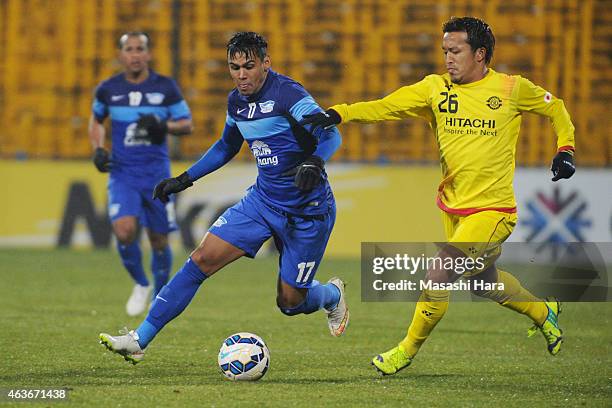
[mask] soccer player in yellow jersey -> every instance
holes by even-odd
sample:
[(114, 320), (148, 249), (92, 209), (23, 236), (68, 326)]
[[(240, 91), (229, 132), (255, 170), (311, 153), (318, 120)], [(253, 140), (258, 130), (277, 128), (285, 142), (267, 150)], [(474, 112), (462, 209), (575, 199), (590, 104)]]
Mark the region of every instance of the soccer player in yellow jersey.
[[(516, 205), (512, 184), (515, 165), (515, 150), (523, 112), (532, 112), (550, 118), (557, 137), (558, 151), (552, 162), (553, 181), (571, 177), (574, 172), (574, 127), (562, 101), (522, 76), (498, 73), (488, 67), (493, 54), (495, 39), (490, 27), (480, 19), (469, 17), (451, 18), (443, 27), (442, 47), (447, 73), (430, 75), (415, 84), (403, 87), (380, 100), (335, 105), (323, 113), (305, 116), (302, 125), (329, 127), (351, 121), (366, 123), (420, 117), (428, 121), (435, 133), (439, 149), (443, 177), (438, 189), (437, 204), (442, 211), (445, 231), (449, 243), (483, 243), (477, 253), (492, 250), (498, 257), (501, 243), (507, 239), (517, 222)], [(535, 323), (529, 334), (539, 330), (544, 334), (550, 354), (556, 355), (560, 350), (563, 339), (558, 323), (560, 304), (554, 299), (539, 299), (528, 291), (510, 274), (495, 267), (493, 256), (483, 269), (473, 274), (484, 281), (499, 283), (494, 290), (480, 290), (474, 294), (494, 300), (503, 306), (528, 316)], [(371, 363), (384, 375), (394, 374), (409, 365), (448, 307), (449, 292), (445, 290), (424, 290), (421, 294), (407, 335), (396, 347), (375, 357)], [(457, 279), (446, 271), (429, 270), (426, 277), (437, 282)]]

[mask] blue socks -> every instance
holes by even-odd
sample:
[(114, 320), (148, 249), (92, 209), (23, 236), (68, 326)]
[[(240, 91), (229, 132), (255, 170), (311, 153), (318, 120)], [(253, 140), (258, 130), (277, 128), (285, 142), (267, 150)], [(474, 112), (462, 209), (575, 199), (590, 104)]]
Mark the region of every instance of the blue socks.
[(189, 258), (182, 268), (177, 272), (167, 285), (162, 288), (152, 306), (145, 320), (136, 330), (139, 337), (138, 342), (143, 350), (162, 328), (181, 313), (190, 302), (195, 295), (200, 286), (207, 277), (193, 261)]
[[(118, 242), (117, 247), (124, 266), (127, 270), (135, 282), (142, 286), (149, 286), (149, 281), (146, 276), (142, 263), (142, 253), (138, 241), (135, 241), (130, 244), (124, 245)], [(167, 282), (172, 264), (172, 252), (169, 246), (167, 246), (161, 250), (152, 250), (151, 268), (154, 279), (154, 289), (152, 293), (153, 299)]]
[(152, 292), (152, 299), (154, 300), (156, 296), (162, 288), (168, 281), (169, 273), (172, 266), (172, 252), (169, 246), (167, 246), (161, 250), (152, 250), (151, 268), (154, 279), (154, 289)]
[(142, 286), (148, 286), (149, 282), (145, 274), (142, 263), (142, 255), (138, 241), (135, 241), (125, 246), (117, 241), (117, 247), (124, 266), (127, 270), (135, 282)]
[(322, 285), (317, 281), (313, 279), (313, 286), (308, 291), (305, 300), (299, 305), (293, 308), (280, 308), (282, 313), (291, 316), (299, 314), (309, 314), (324, 308), (328, 310), (334, 310), (340, 299), (340, 290), (333, 284), (329, 283)]

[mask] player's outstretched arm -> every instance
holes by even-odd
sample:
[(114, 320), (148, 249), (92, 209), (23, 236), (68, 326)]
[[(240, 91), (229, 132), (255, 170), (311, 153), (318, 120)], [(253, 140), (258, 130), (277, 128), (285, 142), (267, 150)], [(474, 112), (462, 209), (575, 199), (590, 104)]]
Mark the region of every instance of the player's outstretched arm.
[(227, 163), (239, 152), (244, 140), (237, 127), (226, 124), (221, 138), (207, 150), (202, 157), (187, 170), (187, 171), (193, 182), (204, 176), (218, 169)]
[(430, 106), (433, 83), (433, 76), (429, 76), (413, 85), (402, 87), (381, 99), (350, 104), (340, 104), (332, 106), (325, 113), (317, 114), (306, 119), (301, 123), (316, 125), (325, 128), (351, 121), (363, 123), (372, 123), (393, 120), (400, 120), (412, 117), (422, 117), (429, 119), (431, 115), (431, 110)]

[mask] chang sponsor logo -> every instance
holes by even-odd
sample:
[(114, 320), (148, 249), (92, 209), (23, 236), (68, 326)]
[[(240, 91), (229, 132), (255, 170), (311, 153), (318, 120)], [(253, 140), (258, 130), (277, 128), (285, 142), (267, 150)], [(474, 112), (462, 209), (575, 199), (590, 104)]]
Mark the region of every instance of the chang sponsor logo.
[(258, 165), (262, 167), (265, 166), (271, 165), (275, 166), (278, 165), (278, 156), (272, 156), (273, 152), (266, 143), (256, 140), (251, 145), (251, 149), (256, 160)]

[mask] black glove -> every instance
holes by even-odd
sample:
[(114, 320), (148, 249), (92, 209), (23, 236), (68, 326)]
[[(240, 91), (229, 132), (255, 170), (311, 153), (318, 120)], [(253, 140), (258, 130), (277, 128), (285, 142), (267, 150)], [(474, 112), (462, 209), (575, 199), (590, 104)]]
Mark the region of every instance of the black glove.
[(563, 151), (557, 153), (552, 162), (551, 169), (553, 176), (552, 181), (557, 181), (561, 179), (569, 179), (575, 172), (575, 168), (573, 155), (567, 151)]
[(95, 151), (93, 158), (93, 162), (99, 172), (106, 173), (104, 172), (109, 172), (112, 167), (112, 162), (109, 154), (107, 150), (102, 147), (97, 147)]
[(321, 182), (322, 178), (321, 176), (324, 170), (324, 162), (319, 156), (311, 155), (302, 163), (293, 169), (282, 174), (282, 176), (288, 176), (295, 175), (294, 183), (297, 188), (304, 192), (309, 192), (317, 186)]
[(158, 145), (164, 142), (168, 130), (167, 123), (155, 115), (151, 114), (147, 114), (140, 117), (136, 123), (135, 134), (134, 138), (137, 140), (145, 140)]
[(182, 191), (193, 185), (193, 183), (190, 179), (188, 174), (185, 172), (175, 178), (168, 178), (163, 180), (156, 185), (153, 192), (153, 199), (159, 199), (161, 202), (166, 203), (169, 201), (169, 195), (177, 193)]
[(328, 109), (327, 111), (313, 114), (304, 115), (302, 120), (298, 123), (303, 126), (308, 124), (312, 125), (311, 132), (313, 132), (319, 127), (323, 127), (324, 129), (328, 129), (332, 127), (341, 123), (341, 117), (336, 111), (332, 109)]

